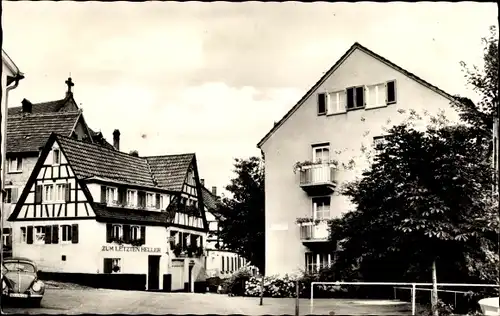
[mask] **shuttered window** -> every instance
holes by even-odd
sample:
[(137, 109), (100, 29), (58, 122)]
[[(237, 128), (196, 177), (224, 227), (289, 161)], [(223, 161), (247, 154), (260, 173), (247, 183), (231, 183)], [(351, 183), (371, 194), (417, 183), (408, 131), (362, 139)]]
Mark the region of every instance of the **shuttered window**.
[(352, 87), (346, 89), (347, 97), (347, 109), (350, 110), (354, 109), (363, 108), (365, 105), (364, 87)]
[(390, 81), (388, 82), (387, 83), (387, 104), (391, 104), (396, 103), (396, 82), (394, 81)]
[(70, 225), (61, 225), (61, 242), (68, 243), (70, 243), (72, 240), (72, 226)]
[(327, 110), (327, 97), (326, 93), (319, 93), (317, 96), (317, 114), (320, 115), (325, 115)]

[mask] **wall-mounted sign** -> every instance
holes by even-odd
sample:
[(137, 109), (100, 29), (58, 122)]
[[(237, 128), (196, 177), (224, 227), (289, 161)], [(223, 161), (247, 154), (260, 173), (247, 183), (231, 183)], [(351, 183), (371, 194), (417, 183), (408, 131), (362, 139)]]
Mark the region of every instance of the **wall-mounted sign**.
[(102, 246), (101, 252), (102, 251), (108, 251), (127, 252), (140, 252), (157, 253), (161, 252), (161, 248), (144, 247), (134, 246), (112, 245), (114, 246)]

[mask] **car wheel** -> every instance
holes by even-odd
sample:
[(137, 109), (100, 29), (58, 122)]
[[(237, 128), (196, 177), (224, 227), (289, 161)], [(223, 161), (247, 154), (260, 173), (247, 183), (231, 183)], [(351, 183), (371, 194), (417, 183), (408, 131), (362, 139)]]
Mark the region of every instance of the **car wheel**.
[(41, 301), (42, 299), (40, 298), (38, 299), (34, 299), (32, 303), (34, 305), (32, 306), (38, 308), (41, 307)]

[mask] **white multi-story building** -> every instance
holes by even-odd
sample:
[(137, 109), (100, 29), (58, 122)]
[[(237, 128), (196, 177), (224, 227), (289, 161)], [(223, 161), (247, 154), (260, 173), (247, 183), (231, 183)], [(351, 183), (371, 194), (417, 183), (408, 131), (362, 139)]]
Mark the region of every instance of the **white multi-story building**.
[[(332, 264), (334, 255), (327, 250), (328, 230), (327, 220), (350, 210), (354, 207), (346, 197), (336, 193), (338, 186), (359, 176), (362, 170), (368, 166), (368, 159), (363, 158), (363, 148), (370, 148), (385, 135), (385, 129), (403, 122), (413, 110), (422, 117), (420, 123), (427, 124), (430, 116), (442, 113), (451, 121), (459, 121), (459, 115), (450, 104), (457, 100), (452, 96), (359, 44), (355, 43), (269, 132), (258, 144), (265, 157), (265, 187), (266, 275), (292, 273), (298, 270), (315, 270)], [(351, 158), (356, 163), (352, 169), (335, 168), (333, 160), (347, 163)]]

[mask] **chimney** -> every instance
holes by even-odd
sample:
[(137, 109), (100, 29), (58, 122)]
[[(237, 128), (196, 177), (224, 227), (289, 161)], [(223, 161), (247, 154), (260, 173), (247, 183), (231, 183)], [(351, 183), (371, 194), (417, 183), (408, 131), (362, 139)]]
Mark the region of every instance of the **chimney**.
[(32, 104), (29, 100), (25, 99), (23, 99), (22, 102), (22, 112), (25, 113), (31, 113), (32, 111)]
[(205, 179), (200, 179), (200, 182), (203, 187), (205, 184)]
[(113, 145), (115, 148), (115, 149), (119, 151), (120, 139), (120, 131), (117, 129), (115, 129), (113, 133)]
[(217, 190), (216, 186), (212, 186), (212, 194), (215, 196), (217, 196)]

